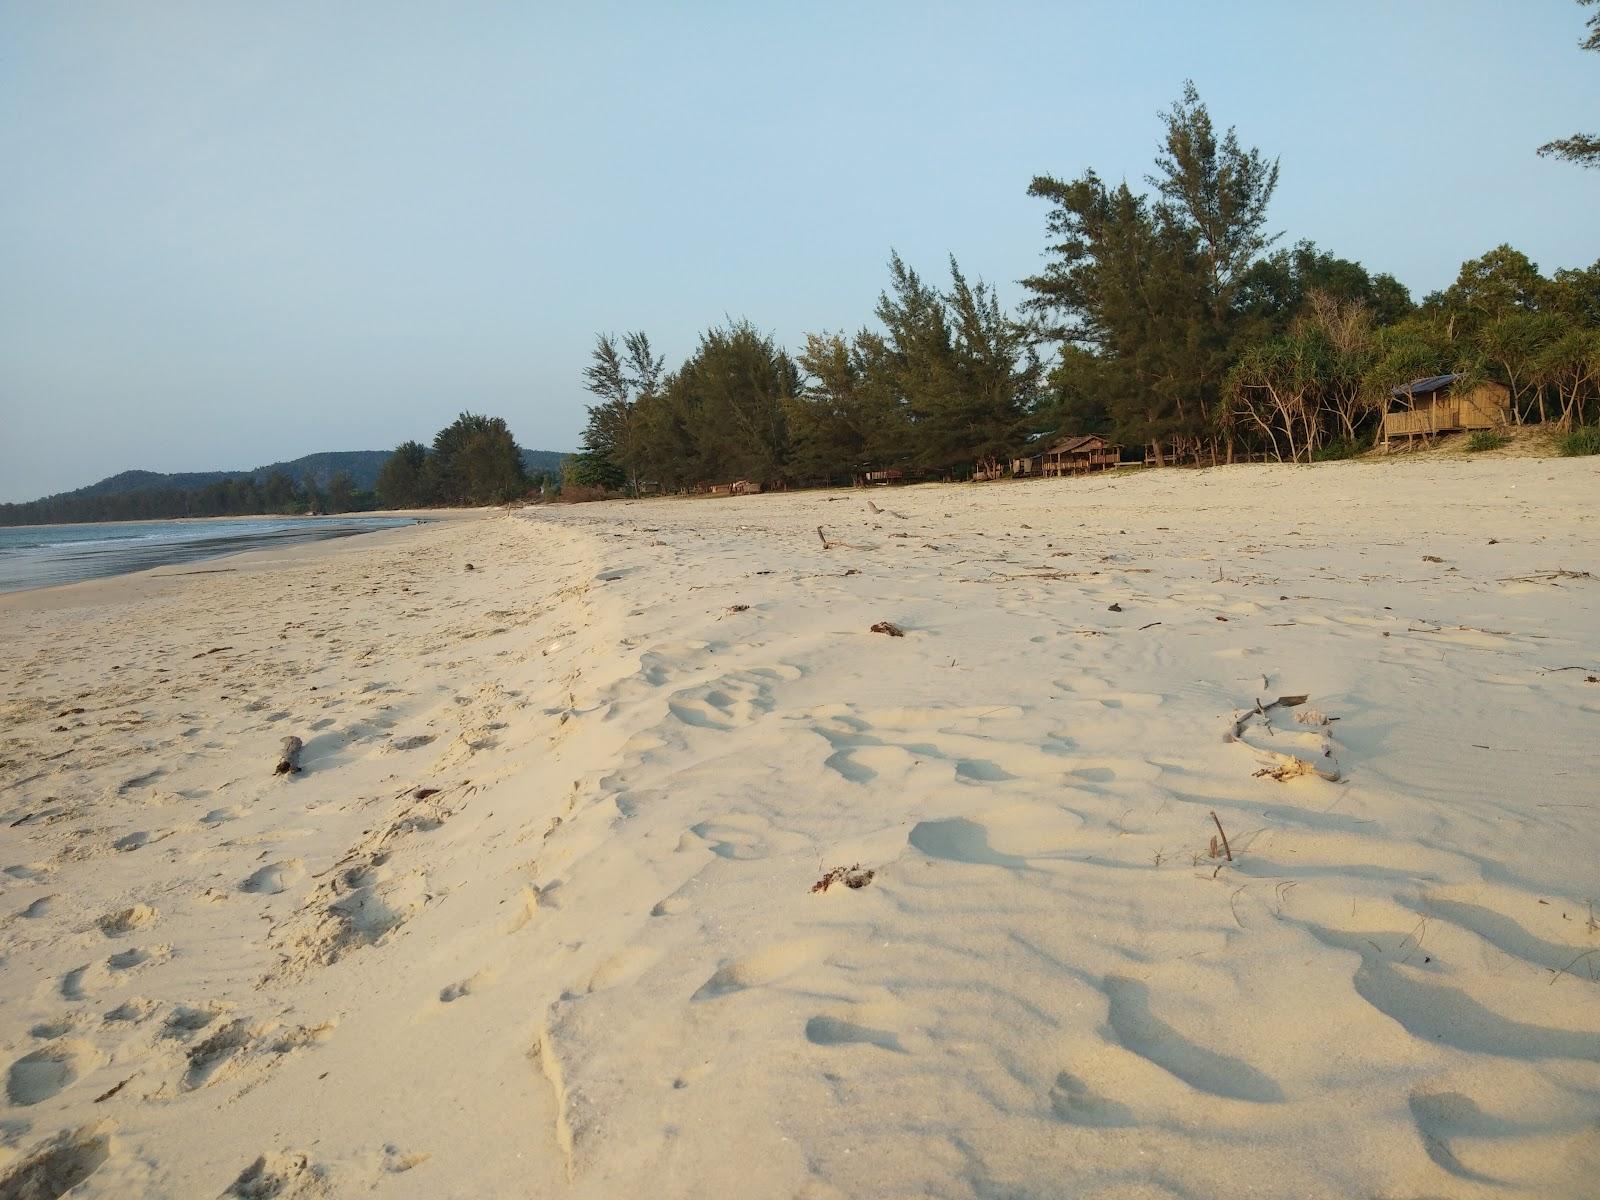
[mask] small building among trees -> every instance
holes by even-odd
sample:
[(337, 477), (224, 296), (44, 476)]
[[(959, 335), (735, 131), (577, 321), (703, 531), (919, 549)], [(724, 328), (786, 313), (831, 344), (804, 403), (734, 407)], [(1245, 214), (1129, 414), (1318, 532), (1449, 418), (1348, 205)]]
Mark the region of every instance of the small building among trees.
[(1088, 473), (1116, 467), (1120, 462), (1122, 446), (1110, 443), (1098, 433), (1064, 438), (1049, 446), (1040, 457), (1039, 471), (1044, 477)]
[(1395, 409), (1386, 404), (1383, 416), (1383, 440), (1386, 446), (1392, 437), (1412, 438), (1445, 432), (1500, 428), (1510, 423), (1511, 404), (1509, 390), (1498, 382), (1484, 381), (1469, 385), (1460, 374), (1447, 374), (1417, 380), (1391, 391), (1389, 400), (1403, 407)]

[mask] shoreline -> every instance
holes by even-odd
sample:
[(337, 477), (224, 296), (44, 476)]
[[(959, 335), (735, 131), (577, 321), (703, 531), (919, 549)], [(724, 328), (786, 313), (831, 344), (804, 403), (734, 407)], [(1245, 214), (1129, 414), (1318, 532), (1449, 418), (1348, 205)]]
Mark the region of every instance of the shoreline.
[[(1592, 1178), (1600, 1054), (1587, 914), (1599, 845), (1584, 754), (1599, 712), (1599, 461), (1501, 460), (1210, 469), (972, 489), (965, 484), (538, 507), (234, 556), (220, 574), (125, 576), (0, 597), (11, 662), (0, 724), (0, 1053), (13, 1085), (0, 1130), (0, 1172), (63, 1130), (106, 1141), (82, 1195), (215, 1196), (259, 1161), (289, 1195), (479, 1196), (506, 1192), (565, 1196), (1127, 1194), (1583, 1196)], [(304, 740), (302, 775), (271, 774), (280, 740)], [(816, 887), (828, 871), (872, 870), (863, 886)], [(1216, 821), (1233, 857), (1211, 855)]]
[[(433, 523), (472, 519), (486, 515), (493, 510), (455, 509), (451, 510), (398, 510), (348, 515), (351, 520), (404, 518), (410, 521), (408, 525), (376, 527), (347, 534), (262, 548), (224, 549), (134, 570), (118, 571), (77, 580), (28, 586), (0, 591), (0, 611), (18, 605), (8, 605), (6, 601), (21, 597), (55, 593), (64, 589), (83, 589), (95, 584), (111, 584), (130, 579), (153, 579), (184, 574), (201, 574), (205, 570), (185, 571), (181, 569), (192, 563), (207, 563), (266, 555), (288, 554), (301, 550)], [(166, 521), (135, 522), (92, 522), (55, 526), (28, 526), (6, 527), (20, 529), (79, 528), (100, 524), (171, 524)], [(186, 518), (180, 520), (206, 523), (263, 520), (295, 520), (287, 517), (228, 517), (224, 518)], [(338, 521), (346, 518), (346, 513), (329, 518), (297, 518)], [(74, 593), (89, 596), (91, 592)]]

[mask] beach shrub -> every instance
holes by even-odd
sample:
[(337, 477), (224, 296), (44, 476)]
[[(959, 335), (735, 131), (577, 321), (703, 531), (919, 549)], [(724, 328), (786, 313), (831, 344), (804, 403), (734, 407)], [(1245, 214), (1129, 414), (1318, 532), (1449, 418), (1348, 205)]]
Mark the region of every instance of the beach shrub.
[(1505, 435), (1497, 431), (1484, 429), (1472, 432), (1468, 437), (1465, 448), (1469, 452), (1479, 452), (1497, 449), (1506, 445), (1508, 440)]
[(1342, 439), (1338, 439), (1325, 444), (1314, 451), (1312, 456), (1313, 462), (1321, 462), (1342, 460), (1354, 457), (1360, 453), (1362, 449), (1361, 445), (1354, 441)]
[(560, 503), (581, 503), (599, 501), (607, 499), (613, 494), (603, 487), (569, 483), (563, 486), (557, 498)]
[(1583, 456), (1600, 454), (1600, 425), (1593, 425), (1579, 427), (1562, 436), (1558, 443), (1561, 454), (1565, 456)]

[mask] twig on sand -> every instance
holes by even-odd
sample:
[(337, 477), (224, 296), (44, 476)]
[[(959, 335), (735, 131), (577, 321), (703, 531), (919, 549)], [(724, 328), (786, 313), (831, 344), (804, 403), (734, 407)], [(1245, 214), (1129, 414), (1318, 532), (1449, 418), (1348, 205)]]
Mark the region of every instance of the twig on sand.
[(1559, 579), (1594, 579), (1592, 572), (1560, 569), (1549, 572), (1542, 572), (1521, 576), (1499, 578), (1495, 582), (1552, 582)]
[(1580, 961), (1600, 952), (1600, 947), (1596, 947), (1580, 953), (1559, 970), (1555, 972), (1550, 982), (1551, 986)]
[(1159, 621), (1155, 621), (1139, 627), (1139, 631), (1147, 630), (1147, 629), (1155, 627), (1163, 623)]
[[(1217, 815), (1213, 809), (1210, 813), (1221, 837), (1222, 850), (1229, 862), (1233, 861), (1230, 847), (1224, 830)], [(1216, 844), (1213, 840), (1211, 857), (1217, 857)]]
[(116, 1084), (100, 1095), (94, 1098), (93, 1103), (97, 1104), (105, 1101), (113, 1097), (137, 1076), (132, 1075)]

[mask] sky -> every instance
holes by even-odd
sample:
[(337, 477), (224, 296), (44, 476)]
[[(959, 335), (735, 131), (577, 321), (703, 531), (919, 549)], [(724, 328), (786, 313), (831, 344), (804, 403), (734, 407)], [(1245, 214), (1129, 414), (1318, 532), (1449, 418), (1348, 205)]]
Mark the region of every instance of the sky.
[(676, 366), (708, 325), (745, 316), (792, 348), (810, 331), (868, 325), (892, 247), (926, 275), (941, 276), (949, 253), (1016, 303), (1045, 246), (1045, 205), (1025, 195), (1034, 174), (1144, 180), (1166, 108), (1192, 77), (1215, 120), (1282, 163), (1270, 227), (1395, 275), (1419, 297), (1452, 281), (1462, 261), (1509, 241), (1548, 271), (1600, 260), (1600, 173), (1534, 157), (1543, 141), (1600, 126), (1600, 56), (1577, 50), (1586, 10), (1570, 0), (1359, 0), (1317, 4), (1215, 0), (1060, 0), (1054, 3), (609, 3), (343, 0), (339, 3), (7, 0), (0, 6), (0, 501), (29, 499), (128, 470), (240, 469), (323, 450), (384, 448), (431, 435), (464, 409), (504, 416), (525, 447), (574, 449), (585, 417), (581, 374), (598, 331), (644, 330)]

